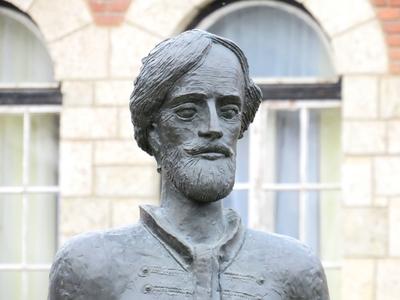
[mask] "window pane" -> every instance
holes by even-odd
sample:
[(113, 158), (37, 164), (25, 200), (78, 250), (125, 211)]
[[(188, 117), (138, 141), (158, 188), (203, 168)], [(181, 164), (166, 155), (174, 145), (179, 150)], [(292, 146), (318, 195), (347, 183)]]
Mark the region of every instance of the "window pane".
[(231, 208), (238, 212), (241, 217), (243, 224), (247, 226), (248, 222), (248, 191), (246, 190), (233, 190), (230, 195), (227, 196), (223, 201), (223, 206), (227, 208)]
[(16, 83), (19, 82), (49, 82), (53, 81), (53, 73), (51, 60), (41, 40), (40, 40), (38, 31), (30, 20), (24, 16), (6, 8), (0, 8), (0, 82)]
[(27, 221), (28, 230), (27, 239), (27, 250), (28, 248), (27, 259), (28, 263), (51, 263), (54, 257), (56, 245), (56, 220), (57, 196), (53, 194), (39, 194), (35, 195), (30, 195), (28, 199), (28, 209), (29, 213)]
[(330, 299), (335, 300), (340, 300), (341, 298), (341, 273), (340, 269), (325, 269), (325, 273), (327, 278), (329, 291), (330, 297)]
[(267, 118), (267, 130), (265, 134), (265, 156), (264, 167), (262, 171), (263, 175), (263, 182), (267, 184), (284, 183), (299, 183), (299, 149), (300, 145), (299, 112), (297, 111), (273, 110), (269, 110)]
[(278, 183), (295, 183), (299, 182), (299, 147), (300, 140), (299, 115), (299, 111), (276, 111), (275, 127), (276, 129), (276, 181)]
[[(13, 299), (17, 300), (21, 299), (21, 273), (16, 271), (0, 271), (0, 299)], [(45, 299), (47, 298), (42, 298)]]
[(28, 282), (27, 287), (27, 293), (29, 296), (29, 300), (43, 300), (47, 299), (49, 280), (48, 278), (49, 274), (48, 272), (42, 272), (36, 271), (34, 272), (29, 272), (27, 275)]
[(321, 216), (320, 225), (320, 241), (321, 239), (320, 248), (320, 255), (322, 260), (329, 261), (337, 261), (341, 259), (342, 255), (342, 248), (341, 223), (341, 206), (340, 191), (324, 191), (320, 193), (320, 212)]
[(299, 193), (295, 191), (281, 191), (276, 193), (276, 200), (275, 208), (276, 206), (275, 215), (275, 232), (293, 237), (299, 239)]
[(31, 114), (31, 130), (30, 153), (30, 172), (29, 177), (31, 185), (57, 185), (58, 179), (58, 155), (59, 125), (59, 119), (58, 115), (52, 114)]
[(318, 110), (320, 126), (319, 134), (320, 144), (319, 149), (320, 171), (320, 182), (340, 182), (341, 151), (341, 116), (339, 107), (334, 109)]
[(23, 118), (19, 115), (4, 115), (0, 114), (0, 186), (13, 186), (22, 184), (22, 168), (23, 146)]
[[(22, 221), (21, 217), (22, 205), (22, 199), (20, 195), (16, 195), (0, 194), (0, 263), (20, 263), (22, 258), (21, 253), (21, 249), (22, 233), (21, 228)], [(15, 298), (3, 298), (5, 299), (13, 299)], [(3, 299), (1, 296), (0, 299)]]

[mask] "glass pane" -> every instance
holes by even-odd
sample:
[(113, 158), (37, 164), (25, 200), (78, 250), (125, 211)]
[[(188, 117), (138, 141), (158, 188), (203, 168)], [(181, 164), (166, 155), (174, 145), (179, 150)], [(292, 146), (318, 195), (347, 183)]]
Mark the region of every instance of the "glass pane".
[(23, 147), (23, 119), (21, 115), (4, 115), (0, 114), (0, 186), (13, 186), (22, 184), (22, 169)]
[(299, 140), (300, 136), (299, 123), (299, 111), (272, 110), (268, 110), (267, 123), (267, 129), (265, 133), (264, 151), (266, 151), (265, 156), (264, 168), (262, 169), (264, 183), (268, 184), (283, 183), (299, 183)]
[(223, 201), (223, 203), (224, 207), (231, 208), (238, 212), (241, 217), (242, 221), (245, 226), (247, 226), (248, 222), (248, 191), (246, 190), (233, 190), (230, 195), (227, 196)]
[(299, 111), (277, 111), (276, 114), (275, 124), (276, 132), (276, 183), (295, 183), (299, 182), (299, 138), (300, 134), (299, 123)]
[[(22, 221), (21, 217), (22, 207), (22, 200), (20, 195), (0, 194), (0, 263), (17, 263), (21, 262), (21, 249), (22, 233), (21, 228)], [(13, 299), (15, 298), (3, 298), (5, 299)], [(0, 299), (3, 299), (1, 296)]]
[(314, 253), (318, 255), (320, 251), (320, 192), (316, 191), (312, 191), (304, 193), (305, 199), (304, 197), (305, 203), (305, 213), (304, 220), (305, 224), (304, 241), (307, 245), (313, 249)]
[(325, 273), (327, 278), (329, 291), (331, 300), (341, 300), (341, 273), (340, 269), (325, 269)]
[[(0, 8), (0, 82), (16, 83), (19, 82), (48, 82), (53, 81), (52, 63), (47, 51), (38, 36), (39, 34), (33, 23), (29, 19), (22, 15), (8, 9)], [(25, 18), (24, 22), (20, 21)]]
[(28, 199), (28, 209), (29, 213), (27, 221), (28, 233), (27, 247), (29, 250), (27, 254), (27, 259), (28, 263), (52, 263), (56, 248), (56, 228), (57, 230), (56, 222), (57, 196), (53, 194), (39, 194), (37, 195), (30, 195)]
[(340, 191), (324, 191), (320, 193), (320, 212), (321, 216), (320, 221), (320, 255), (323, 261), (339, 261), (342, 257), (342, 237), (340, 227), (341, 229), (341, 206)]
[(243, 137), (238, 141), (237, 148), (236, 169), (236, 176), (235, 181), (238, 182), (243, 183), (247, 183), (249, 179), (248, 173), (249, 166), (248, 168), (249, 162), (249, 135), (248, 131), (246, 131)]
[(59, 148), (58, 150), (59, 130), (59, 116), (55, 114), (31, 114), (31, 130), (30, 153), (30, 172), (29, 177), (31, 185), (57, 185), (58, 179), (58, 156)]
[(293, 191), (280, 191), (276, 193), (275, 216), (275, 230), (277, 233), (287, 235), (297, 239), (299, 238), (299, 192)]
[(341, 149), (341, 115), (339, 107), (334, 109), (326, 109), (318, 111), (320, 124), (319, 137), (320, 142), (319, 147), (320, 159), (320, 182), (340, 183)]
[[(21, 293), (21, 274), (20, 272), (12, 271), (5, 271), (1, 272), (0, 270), (0, 299), (11, 299), (20, 300), (22, 296)], [(47, 298), (42, 298), (45, 299)]]
[(27, 293), (29, 296), (29, 300), (43, 300), (47, 299), (48, 290), (49, 278), (48, 280), (49, 273), (47, 272), (42, 272), (36, 271), (34, 272), (29, 272), (27, 275), (28, 282), (27, 289), (28, 289)]
[(275, 227), (275, 217), (276, 193), (272, 191), (268, 191), (261, 189), (254, 189), (249, 192), (250, 201), (249, 204), (249, 228), (262, 231), (269, 232), (273, 232)]
[[(218, 20), (212, 25), (206, 29), (211, 32), (228, 38), (236, 42), (246, 54), (249, 61), (251, 77), (297, 77), (301, 76), (310, 77), (327, 77), (334, 76), (335, 72), (330, 57), (328, 45), (325, 38), (311, 18), (299, 9), (283, 4), (270, 4), (265, 1), (265, 5), (255, 4), (232, 11)], [(316, 26), (311, 25), (313, 22)]]

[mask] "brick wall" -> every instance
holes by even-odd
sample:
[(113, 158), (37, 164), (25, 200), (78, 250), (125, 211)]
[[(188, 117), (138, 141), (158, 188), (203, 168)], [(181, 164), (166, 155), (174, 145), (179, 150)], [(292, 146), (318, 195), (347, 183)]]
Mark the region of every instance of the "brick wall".
[(400, 0), (371, 0), (375, 7), (377, 14), (378, 18), (380, 19), (385, 36), (388, 48), (388, 54), (390, 62), (390, 68), (391, 72), (396, 74), (400, 74)]

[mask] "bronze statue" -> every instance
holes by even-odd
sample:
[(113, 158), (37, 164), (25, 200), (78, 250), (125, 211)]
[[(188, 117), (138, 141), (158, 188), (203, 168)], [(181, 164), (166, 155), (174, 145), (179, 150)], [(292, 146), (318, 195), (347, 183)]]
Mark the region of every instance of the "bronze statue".
[(233, 42), (201, 30), (191, 30), (163, 42), (156, 46), (144, 60), (131, 97), (130, 108), (135, 131), (135, 138), (141, 148), (155, 157), (162, 180), (161, 207), (142, 206), (140, 223), (132, 226), (96, 233), (84, 234), (72, 239), (59, 250), (50, 274), (49, 300), (81, 300), (196, 299), (203, 300), (210, 299), (329, 300), (324, 272), (319, 261), (308, 248), (292, 238), (245, 229), (237, 213), (231, 210), (222, 208), (221, 200), (231, 192), (235, 177), (236, 143), (252, 121), (261, 101), (261, 92), (249, 77), (247, 60), (242, 52)]

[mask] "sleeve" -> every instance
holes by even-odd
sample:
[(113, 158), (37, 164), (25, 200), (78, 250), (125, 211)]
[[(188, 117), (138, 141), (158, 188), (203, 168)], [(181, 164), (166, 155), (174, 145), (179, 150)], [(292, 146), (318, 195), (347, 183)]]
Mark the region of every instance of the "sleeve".
[(77, 300), (81, 299), (79, 295), (82, 295), (82, 274), (79, 273), (79, 266), (77, 262), (71, 254), (71, 253), (67, 247), (61, 249), (57, 254), (54, 262), (51, 268), (49, 279), (49, 291), (48, 300)]
[(294, 299), (321, 300), (330, 300), (326, 277), (322, 266), (318, 258), (309, 252), (307, 256), (303, 257), (302, 268), (300, 268), (291, 282), (289, 290), (291, 295)]

